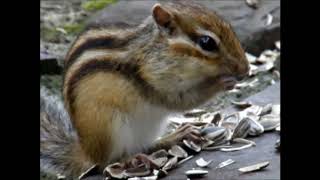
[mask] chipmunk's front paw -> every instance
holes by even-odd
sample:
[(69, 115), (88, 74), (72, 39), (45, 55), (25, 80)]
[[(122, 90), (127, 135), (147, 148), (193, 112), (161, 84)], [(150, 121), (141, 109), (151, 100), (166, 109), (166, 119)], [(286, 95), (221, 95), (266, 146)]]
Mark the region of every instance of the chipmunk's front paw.
[(174, 142), (175, 144), (182, 141), (184, 139), (186, 139), (192, 141), (196, 143), (200, 143), (202, 140), (201, 135), (198, 129), (194, 126), (190, 124), (185, 124), (177, 129), (173, 134), (171, 134), (170, 140)]
[(191, 141), (192, 141), (197, 144), (202, 142), (203, 140), (199, 131), (196, 127), (190, 124), (184, 124), (176, 130), (176, 131), (160, 140), (163, 146), (167, 147), (171, 147), (173, 145), (177, 144), (183, 140), (185, 139)]

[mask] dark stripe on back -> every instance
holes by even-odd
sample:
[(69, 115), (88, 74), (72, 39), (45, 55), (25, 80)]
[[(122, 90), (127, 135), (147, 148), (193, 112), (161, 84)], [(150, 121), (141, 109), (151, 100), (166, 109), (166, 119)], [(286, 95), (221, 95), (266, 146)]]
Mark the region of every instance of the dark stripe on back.
[(103, 38), (94, 38), (88, 39), (78, 47), (70, 54), (68, 59), (67, 60), (65, 65), (65, 69), (68, 69), (75, 61), (85, 50), (103, 48), (107, 48), (112, 49), (122, 47), (126, 45), (128, 41), (129, 40), (120, 40), (116, 38), (112, 37), (107, 37)]
[(137, 87), (140, 92), (141, 95), (151, 100), (150, 98), (153, 93), (156, 93), (154, 88), (148, 83), (143, 79), (139, 73), (139, 69), (138, 65), (131, 63), (118, 63), (112, 60), (92, 60), (87, 63), (82, 65), (70, 78), (68, 82), (68, 87), (67, 94), (69, 101), (70, 109), (72, 113), (73, 111), (72, 105), (75, 99), (75, 97), (73, 93), (73, 91), (76, 87), (78, 82), (86, 76), (97, 72), (110, 72), (117, 73), (130, 81), (133, 85)]

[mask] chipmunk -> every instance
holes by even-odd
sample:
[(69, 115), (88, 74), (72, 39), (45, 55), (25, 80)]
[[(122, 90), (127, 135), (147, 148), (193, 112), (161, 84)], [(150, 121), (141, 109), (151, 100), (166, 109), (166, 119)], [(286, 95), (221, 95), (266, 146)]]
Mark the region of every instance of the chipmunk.
[[(188, 126), (180, 128), (175, 132), (157, 141), (166, 126), (165, 119), (169, 114), (189, 110), (203, 104), (220, 92), (232, 89), (236, 83), (248, 74), (249, 66), (244, 52), (238, 39), (231, 26), (215, 13), (198, 4), (188, 1), (158, 2), (152, 7), (149, 17), (137, 27), (126, 29), (109, 28), (104, 27), (87, 29), (77, 38), (67, 54), (64, 66), (65, 70), (63, 84), (64, 107), (53, 99), (55, 103), (51, 104), (45, 91), (41, 89), (41, 100), (42, 106), (40, 110), (41, 132), (41, 144), (40, 161), (43, 169), (52, 169), (56, 172), (71, 177), (77, 177), (82, 172), (94, 164), (98, 164), (102, 167), (123, 158), (146, 150), (169, 147), (184, 138), (197, 139), (200, 135)], [(54, 113), (54, 109), (64, 112)]]

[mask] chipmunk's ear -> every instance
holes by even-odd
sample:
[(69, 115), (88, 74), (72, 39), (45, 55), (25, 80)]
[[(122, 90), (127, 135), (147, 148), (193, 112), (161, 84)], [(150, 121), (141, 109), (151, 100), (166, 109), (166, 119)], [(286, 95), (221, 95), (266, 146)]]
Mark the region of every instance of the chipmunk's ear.
[(159, 25), (166, 28), (167, 27), (168, 27), (172, 18), (171, 14), (167, 11), (158, 3), (154, 5), (152, 9), (152, 13), (153, 17), (158, 25)]

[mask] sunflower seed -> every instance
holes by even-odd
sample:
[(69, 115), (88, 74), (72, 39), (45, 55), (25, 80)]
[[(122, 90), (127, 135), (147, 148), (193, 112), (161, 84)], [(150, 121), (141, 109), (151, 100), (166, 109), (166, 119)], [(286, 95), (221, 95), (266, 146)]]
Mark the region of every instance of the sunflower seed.
[(239, 123), (240, 117), (239, 113), (233, 113), (229, 115), (227, 115), (221, 122), (220, 120), (219, 126), (222, 127), (227, 128), (225, 129), (230, 129), (234, 130), (238, 123)]
[(201, 144), (201, 149), (211, 146), (216, 142), (205, 138), (204, 138), (205, 140), (206, 141)]
[(257, 57), (251, 54), (246, 52), (245, 54), (247, 59), (249, 62), (250, 63), (255, 63), (255, 62), (257, 58)]
[(241, 120), (236, 127), (234, 131), (231, 139), (238, 138), (245, 138), (249, 132), (250, 130), (250, 126), (251, 120), (249, 118), (245, 118)]
[(128, 178), (128, 180), (157, 180), (158, 177), (156, 176), (147, 176), (145, 177), (136, 177)]
[(187, 161), (194, 157), (193, 155), (192, 155), (184, 159), (182, 159), (182, 160), (178, 162), (178, 165), (182, 164)]
[(277, 115), (272, 114), (268, 114), (268, 115), (263, 116), (259, 119), (259, 123), (263, 126), (265, 131), (270, 131), (276, 129), (279, 125), (280, 127), (280, 117)]
[(151, 174), (151, 170), (146, 167), (147, 166), (143, 166), (141, 167), (137, 167), (126, 169), (124, 173), (126, 177), (137, 177), (146, 176), (150, 174)]
[(161, 149), (157, 151), (152, 153), (149, 157), (152, 159), (156, 159), (164, 157), (167, 157), (168, 156), (168, 152), (164, 149)]
[(276, 41), (275, 44), (276, 47), (279, 51), (280, 49), (280, 45), (281, 45), (280, 41)]
[(92, 166), (87, 170), (81, 174), (78, 178), (80, 180), (82, 179), (93, 175), (97, 175), (99, 172), (98, 173), (99, 166), (96, 164), (95, 164)]
[(176, 167), (178, 162), (178, 157), (174, 156), (175, 157), (170, 158), (167, 162), (163, 167), (162, 170), (167, 171), (172, 169)]
[(184, 173), (189, 177), (200, 177), (205, 175), (208, 174), (208, 171), (199, 169), (191, 169), (193, 170), (189, 170)]
[(164, 165), (168, 160), (168, 158), (166, 157), (159, 157), (161, 158), (154, 159), (153, 162), (159, 167), (163, 167)]
[(221, 148), (220, 151), (227, 152), (229, 152), (241, 150), (252, 147), (254, 145), (252, 144), (247, 144), (239, 147), (229, 148)]
[(238, 113), (241, 115), (241, 118), (246, 118), (246, 117), (251, 119), (257, 121), (260, 119), (260, 116), (251, 112), (242, 111)]
[(188, 123), (195, 122), (199, 120), (199, 117), (189, 117), (187, 118), (183, 116), (181, 116), (175, 115), (177, 116), (172, 116), (168, 117), (169, 122), (173, 122), (172, 123), (180, 125), (184, 123)]
[(126, 178), (125, 169), (124, 170), (124, 165), (119, 163), (113, 163), (115, 164), (111, 164), (106, 167), (103, 172), (105, 175), (109, 175), (114, 178), (123, 179), (121, 178)]
[(236, 138), (232, 140), (234, 142), (246, 144), (253, 144), (251, 145), (256, 146), (256, 143), (253, 141), (241, 138)]
[(264, 106), (263, 105), (261, 112), (257, 115), (263, 116), (272, 112), (272, 107), (274, 106), (270, 103), (268, 104)]
[(205, 113), (207, 114), (203, 114), (200, 116), (200, 120), (198, 121), (202, 122), (211, 123), (215, 116), (215, 114), (213, 113)]
[(192, 141), (183, 140), (183, 144), (190, 149), (196, 152), (200, 152), (201, 151), (201, 147), (200, 146), (196, 144)]
[(237, 169), (240, 171), (244, 173), (255, 171), (260, 170), (266, 168), (269, 164), (269, 162), (263, 162), (261, 163), (260, 163), (244, 167)]
[(231, 159), (229, 159), (227, 160), (222, 162), (215, 168), (217, 169), (227, 166), (233, 163), (235, 163), (235, 161)]
[(231, 103), (235, 105), (237, 108), (241, 109), (245, 109), (251, 106), (253, 104), (251, 102), (243, 101), (238, 102), (236, 101), (231, 101)]
[(272, 110), (271, 113), (272, 114), (280, 115), (280, 104), (276, 104), (272, 106)]
[(257, 9), (258, 7), (259, 1), (257, 0), (246, 0), (246, 4), (250, 7), (254, 9)]
[(213, 160), (206, 161), (202, 158), (201, 158), (197, 160), (196, 161), (197, 166), (201, 167), (202, 168), (207, 167), (212, 161)]
[(170, 150), (168, 152), (170, 155), (175, 156), (179, 158), (184, 158), (188, 157), (188, 154), (184, 149), (177, 145), (173, 145), (175, 146), (172, 146)]
[(251, 118), (249, 118), (250, 120), (250, 129), (248, 134), (252, 136), (257, 136), (263, 133), (264, 132), (264, 128), (258, 121)]
[(268, 14), (267, 17), (266, 24), (264, 25), (268, 26), (271, 25), (273, 20), (273, 16), (270, 14)]
[(201, 130), (201, 134), (204, 138), (214, 141), (224, 134), (226, 130), (224, 127), (208, 127), (206, 128), (205, 128)]
[(233, 146), (227, 145), (218, 145), (220, 146), (207, 147), (202, 150), (206, 150), (209, 151), (216, 150), (220, 150), (222, 148), (230, 148)]
[(243, 111), (244, 112), (247, 114), (252, 114), (257, 115), (261, 114), (263, 108), (261, 106), (257, 105), (253, 105)]
[(251, 64), (249, 64), (250, 69), (249, 70), (249, 75), (250, 77), (257, 74), (259, 69), (258, 66)]

